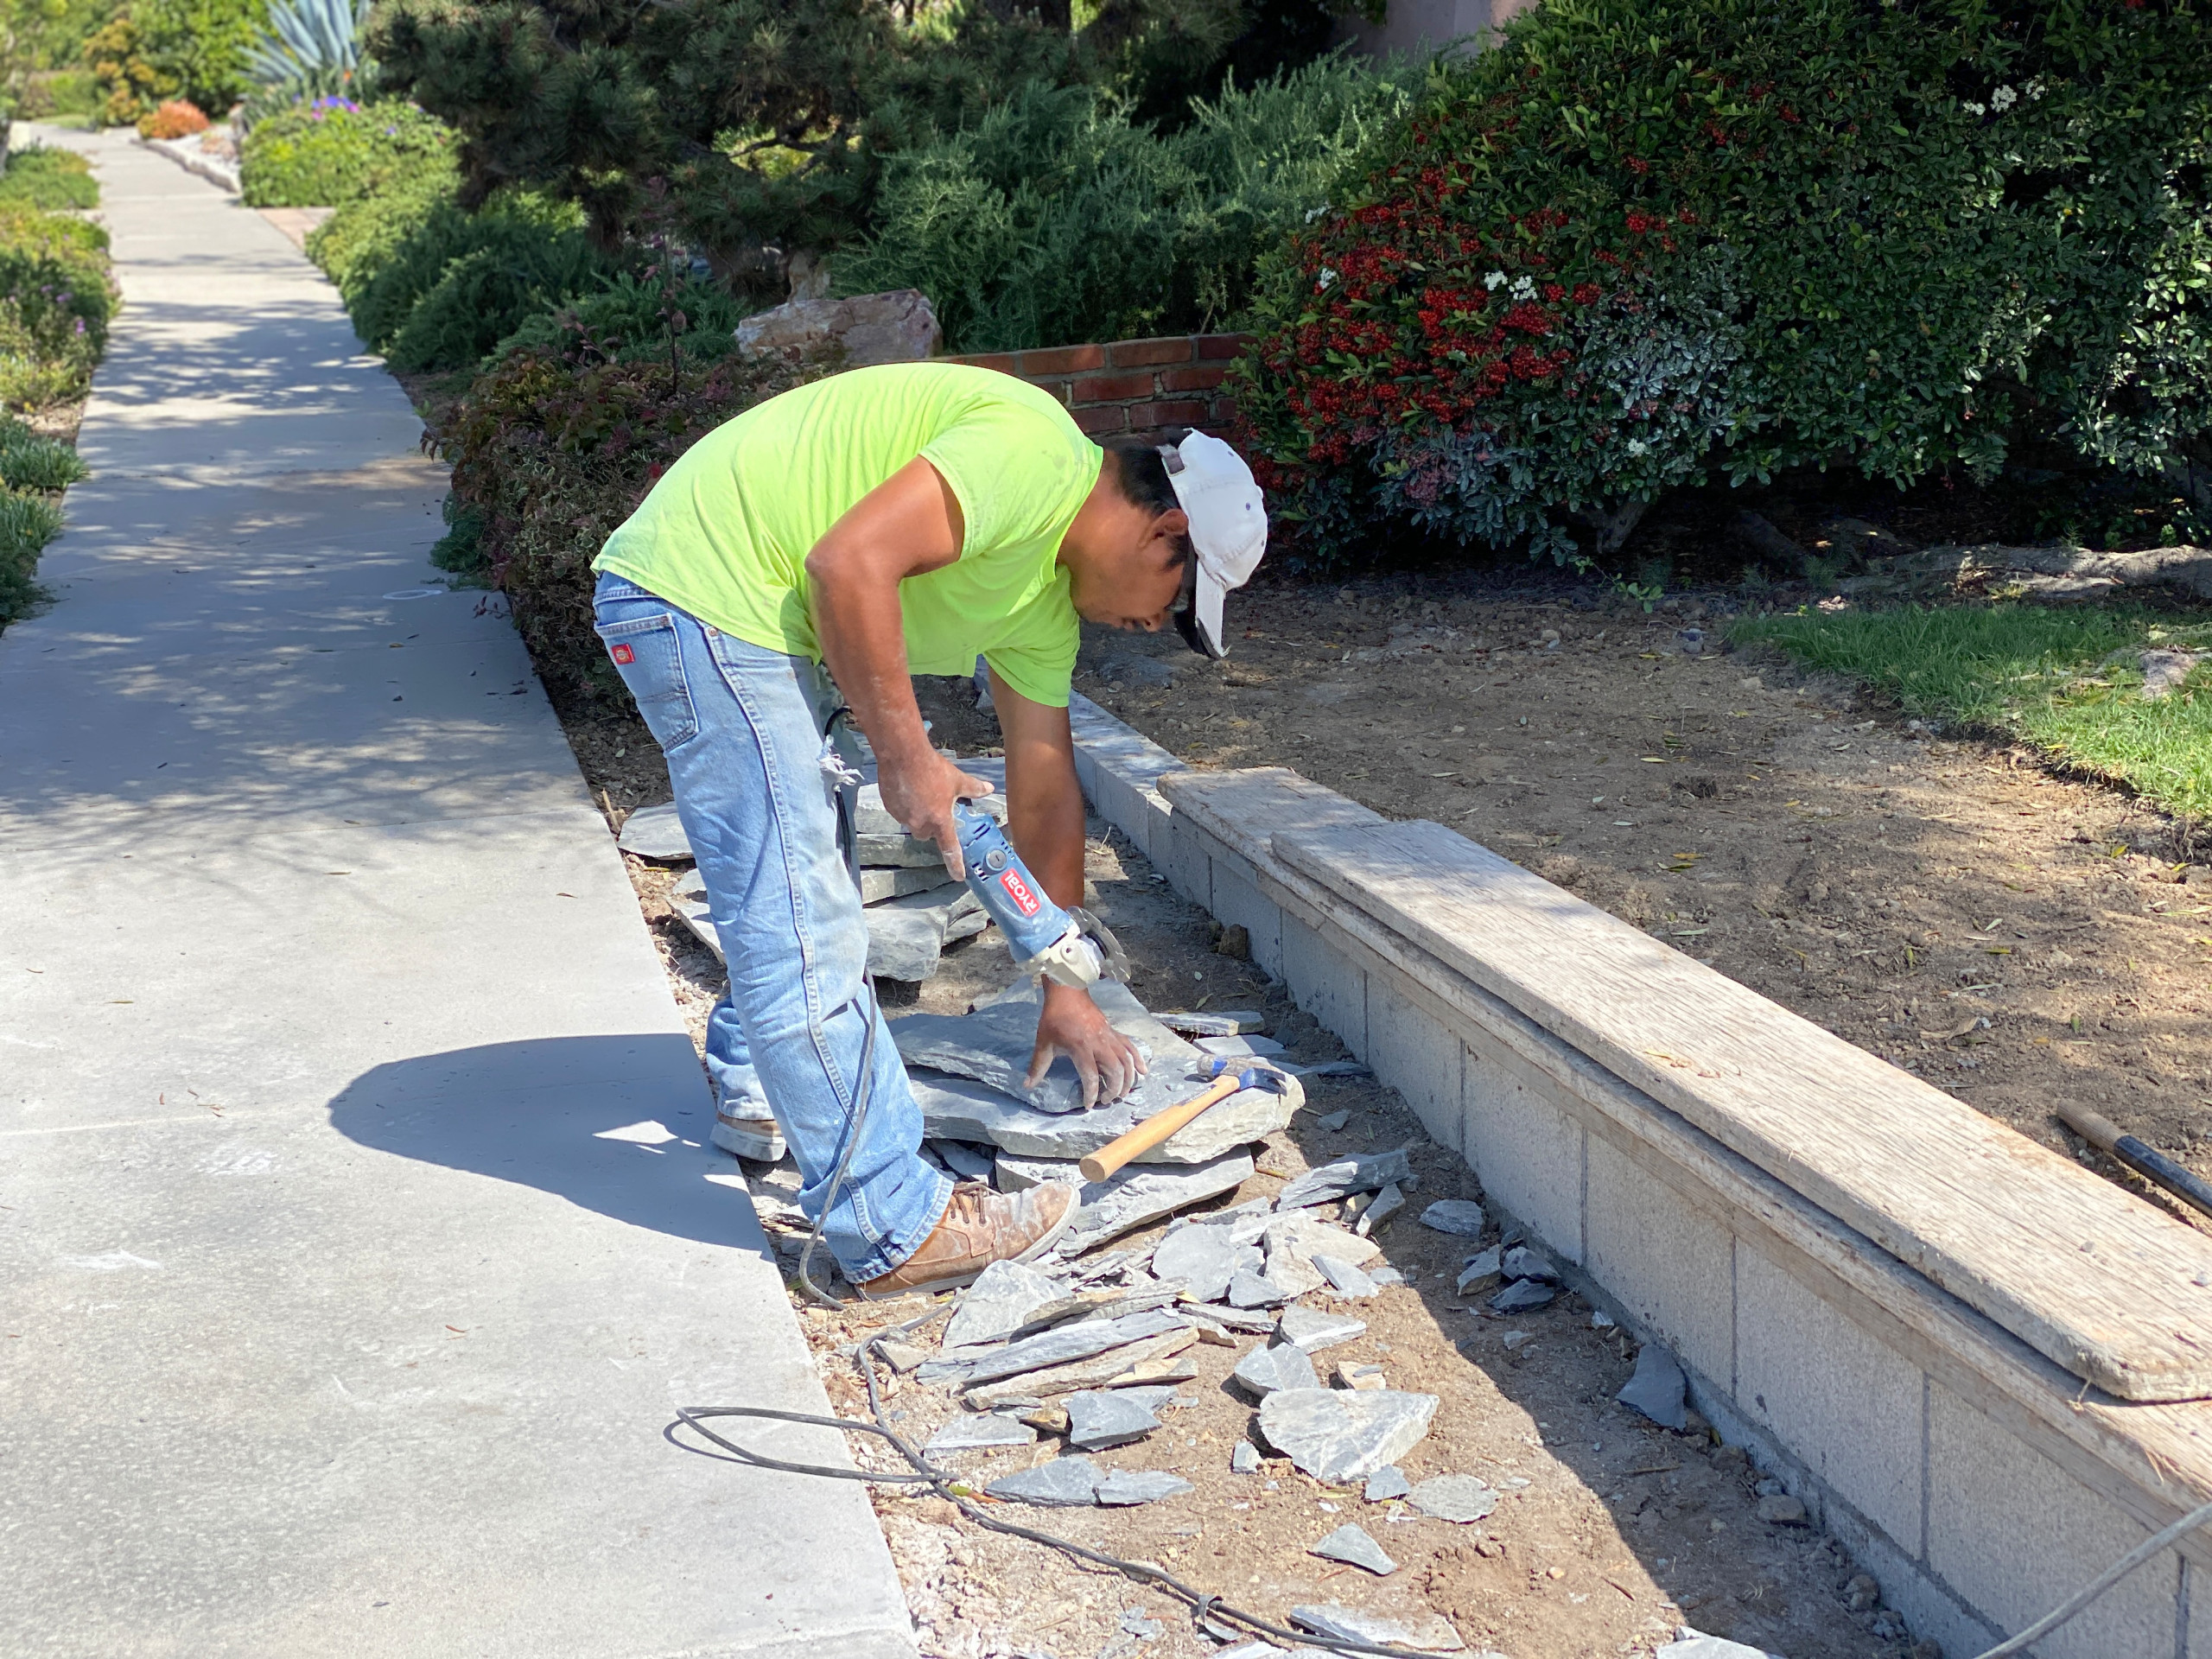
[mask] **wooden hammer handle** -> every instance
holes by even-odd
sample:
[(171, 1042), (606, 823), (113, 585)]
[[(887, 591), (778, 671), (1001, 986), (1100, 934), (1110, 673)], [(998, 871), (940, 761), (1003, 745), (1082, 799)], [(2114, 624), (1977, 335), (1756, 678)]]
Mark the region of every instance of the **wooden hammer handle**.
[(1148, 1117), (1111, 1142), (1080, 1160), (1079, 1170), (1086, 1182), (1101, 1182), (1136, 1157), (1169, 1138), (1211, 1106), (1237, 1092), (1240, 1085), (1236, 1073), (1225, 1074), (1196, 1096)]

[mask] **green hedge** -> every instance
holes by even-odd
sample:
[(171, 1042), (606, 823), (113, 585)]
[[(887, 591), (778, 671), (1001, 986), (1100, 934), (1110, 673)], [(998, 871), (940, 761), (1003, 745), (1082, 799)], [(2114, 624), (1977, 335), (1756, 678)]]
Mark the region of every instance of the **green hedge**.
[(1966, 0), (1875, 5), (1845, 0), (1549, 0), (1510, 23), (1501, 47), (1440, 72), (1416, 108), (1272, 263), (1255, 305), (1262, 342), (1243, 398), (1285, 513), (1305, 525), (1308, 554), (1344, 558), (1374, 544), (1378, 524), (1567, 557), (1617, 544), (1644, 505), (1668, 490), (1718, 477), (1739, 484), (1795, 467), (1847, 466), (1900, 486), (1953, 467), (1988, 480), (2028, 448), (2148, 474), (2211, 457), (2212, 53), (2196, 0), (2070, 0), (2003, 9)]
[(670, 321), (675, 321), (679, 361), (711, 362), (735, 350), (734, 328), (751, 308), (717, 283), (687, 277), (665, 292), (660, 281), (635, 272), (620, 271), (601, 278), (598, 289), (574, 296), (560, 308), (534, 314), (495, 347), (492, 356), (500, 359), (520, 352), (626, 362), (669, 360)]
[(451, 181), (456, 135), (442, 123), (404, 102), (389, 101), (358, 106), (343, 99), (320, 99), (257, 121), (241, 148), (241, 191), (246, 204), (255, 207), (341, 206), (423, 179)]
[(10, 408), (32, 408), (85, 395), (93, 367), (105, 352), (109, 324), (117, 304), (104, 229), (83, 219), (0, 203), (0, 404)]
[(10, 151), (4, 174), (0, 175), (0, 204), (16, 204), (42, 210), (88, 210), (98, 207), (99, 191), (86, 159), (73, 151), (32, 144)]
[(889, 159), (878, 202), (878, 230), (864, 245), (832, 261), (838, 286), (849, 294), (912, 286), (929, 295), (952, 350), (969, 352), (1067, 344), (1229, 326), (1245, 307), (1257, 257), (1299, 223), (1358, 148), (1398, 117), (1409, 100), (1412, 72), (1334, 56), (1245, 91), (1230, 87), (1213, 103), (1195, 102), (1187, 124), (1167, 136), (1132, 120), (1125, 105), (1090, 88), (1028, 84), (970, 128)]

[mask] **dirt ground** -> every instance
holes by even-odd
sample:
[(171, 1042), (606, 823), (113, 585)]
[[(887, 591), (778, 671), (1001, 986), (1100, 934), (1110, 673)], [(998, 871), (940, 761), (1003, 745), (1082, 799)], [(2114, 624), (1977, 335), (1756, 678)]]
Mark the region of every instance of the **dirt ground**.
[[(1723, 634), (1739, 601), (1719, 593), (1666, 601), (1658, 610), (1529, 575), (1435, 579), (1402, 575), (1342, 586), (1261, 584), (1232, 601), (1233, 657), (1207, 665), (1170, 640), (1101, 634), (1087, 642), (1078, 687), (1197, 767), (1287, 765), (1391, 817), (1445, 823), (2045, 1144), (2083, 1155), (2053, 1114), (2060, 1099), (2084, 1102), (2202, 1174), (2212, 1171), (2212, 1028), (2203, 1019), (2212, 954), (2212, 878), (2171, 820), (2108, 787), (2053, 775), (2022, 749), (1929, 729), (1841, 685), (1813, 683), (1774, 655), (1728, 652)], [(2101, 1154), (2083, 1160), (2194, 1224), (2197, 1219)]]
[[(1510, 1494), (1489, 1520), (1463, 1528), (1319, 1484), (1273, 1458), (1254, 1476), (1231, 1474), (1229, 1456), (1255, 1414), (1224, 1380), (1244, 1347), (1197, 1346), (1198, 1377), (1149, 1440), (1098, 1455), (1109, 1466), (1175, 1469), (1198, 1491), (1138, 1510), (1041, 1510), (1008, 1505), (1011, 1517), (1127, 1558), (1157, 1560), (1191, 1583), (1281, 1623), (1293, 1604), (1333, 1600), (1377, 1611), (1445, 1613), (1471, 1647), (1529, 1659), (1650, 1652), (1685, 1623), (1805, 1659), (1893, 1659), (1916, 1651), (1838, 1544), (1806, 1527), (1758, 1519), (1759, 1472), (1706, 1433), (1659, 1430), (1612, 1401), (1633, 1369), (1635, 1344), (1573, 1292), (1542, 1311), (1504, 1319), (1452, 1293), (1460, 1264), (1476, 1245), (1421, 1229), (1413, 1217), (1434, 1198), (1481, 1196), (1459, 1156), (1432, 1145), (1400, 1098), (1368, 1078), (1311, 1078), (1306, 1109), (1262, 1150), (1254, 1178), (1218, 1206), (1272, 1193), (1299, 1171), (1344, 1156), (1411, 1144), (1420, 1183), (1406, 1211), (1378, 1230), (1384, 1257), (1408, 1281), (1351, 1309), (1370, 1325), (1362, 1339), (1316, 1357), (1325, 1376), (1340, 1362), (1383, 1365), (1390, 1387), (1435, 1393), (1444, 1401), (1429, 1437), (1401, 1463), (1409, 1478), (1470, 1471)], [(975, 1529), (943, 1501), (883, 1487), (874, 1497), (930, 1659), (1178, 1659), (1216, 1651), (1173, 1599), (1034, 1545)], [(1087, 867), (1094, 906), (1130, 950), (1134, 991), (1148, 1007), (1255, 1007), (1299, 1059), (1336, 1058), (1342, 1047), (1250, 963), (1217, 954), (1211, 919), (1172, 893), (1119, 836), (1094, 820)], [(569, 715), (569, 729), (595, 795), (620, 814), (668, 793), (651, 740), (632, 721)], [(671, 871), (626, 859), (696, 1039), (721, 987), (720, 967), (667, 907)], [(920, 988), (882, 987), (889, 1011), (960, 1012), (1011, 981), (1011, 965), (995, 929), (948, 950), (938, 977)], [(866, 1396), (843, 1345), (924, 1308), (915, 1300), (834, 1314), (802, 1306), (802, 1321), (837, 1411), (864, 1416)], [(969, 753), (996, 735), (957, 681), (922, 685), (937, 736)], [(1307, 1554), (1308, 1546), (1350, 1519), (1366, 1526), (1400, 1567), (1385, 1580)], [(902, 1380), (888, 1402), (899, 1428), (918, 1442), (961, 1410), (946, 1394)], [(1062, 1449), (1050, 1435), (1026, 1453), (950, 1453), (945, 1460), (978, 1484)], [(795, 1175), (747, 1165), (762, 1191), (788, 1192)], [(1156, 1238), (1157, 1227), (1116, 1242), (1126, 1249)], [(1351, 1117), (1333, 1133), (1319, 1122), (1342, 1109)], [(800, 1236), (778, 1237), (791, 1266)]]

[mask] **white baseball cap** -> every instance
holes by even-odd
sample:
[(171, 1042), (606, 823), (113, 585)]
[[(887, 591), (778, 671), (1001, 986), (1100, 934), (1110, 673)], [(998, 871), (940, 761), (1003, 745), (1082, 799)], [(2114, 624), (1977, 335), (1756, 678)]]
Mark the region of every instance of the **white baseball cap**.
[(1214, 659), (1224, 657), (1223, 609), (1225, 593), (1249, 582), (1264, 554), (1268, 530), (1263, 495), (1249, 466), (1229, 442), (1195, 430), (1177, 444), (1159, 448), (1179, 501), (1189, 521), (1189, 536), (1197, 556), (1175, 619), (1179, 631), (1193, 649)]

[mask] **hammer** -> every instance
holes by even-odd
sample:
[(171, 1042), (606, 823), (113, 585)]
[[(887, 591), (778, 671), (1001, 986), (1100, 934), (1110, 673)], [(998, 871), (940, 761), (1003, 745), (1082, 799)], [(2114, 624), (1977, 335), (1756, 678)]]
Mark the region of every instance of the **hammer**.
[(1212, 1106), (1242, 1090), (1270, 1083), (1280, 1090), (1281, 1073), (1270, 1066), (1249, 1065), (1231, 1072), (1226, 1061), (1217, 1058), (1211, 1064), (1217, 1079), (1198, 1095), (1147, 1118), (1109, 1144), (1080, 1160), (1079, 1171), (1087, 1183), (1102, 1182), (1143, 1153), (1165, 1141)]
[(2123, 1134), (2114, 1123), (2088, 1108), (2068, 1103), (2059, 1105), (2058, 1116), (2091, 1144), (2207, 1215), (2212, 1215), (2212, 1186), (2135, 1136)]

